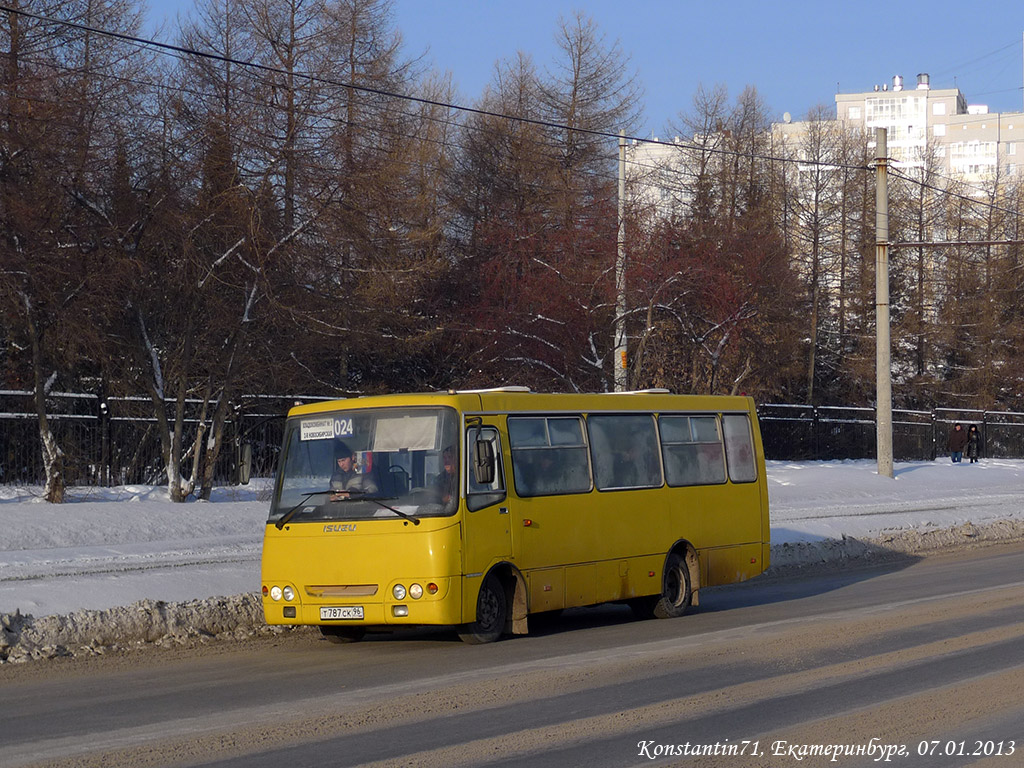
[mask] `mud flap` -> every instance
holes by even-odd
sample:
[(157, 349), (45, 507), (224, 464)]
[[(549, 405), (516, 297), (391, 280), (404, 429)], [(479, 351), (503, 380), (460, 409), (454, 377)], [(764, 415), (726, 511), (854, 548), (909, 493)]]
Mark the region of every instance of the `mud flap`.
[(527, 590), (525, 580), (518, 570), (514, 570), (515, 583), (511, 609), (512, 634), (519, 635), (523, 635), (528, 634), (528, 609)]

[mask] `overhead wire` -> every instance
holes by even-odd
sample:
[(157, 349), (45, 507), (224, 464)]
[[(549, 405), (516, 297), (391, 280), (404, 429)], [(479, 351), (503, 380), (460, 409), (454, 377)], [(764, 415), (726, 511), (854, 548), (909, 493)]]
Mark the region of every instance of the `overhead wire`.
[[(897, 169), (890, 166), (890, 172), (895, 176), (908, 182), (971, 204), (986, 207), (992, 210), (1013, 215), (1020, 215), (1020, 211), (1002, 207), (994, 203), (957, 192), (948, 188), (939, 187), (922, 179), (916, 179)], [(962, 184), (959, 180), (939, 174), (930, 174), (937, 178), (957, 184)], [(986, 195), (990, 195), (990, 191), (971, 185), (963, 185), (968, 189), (973, 189)]]
[[(303, 107), (293, 109), (294, 114), (333, 123), (347, 125), (356, 128), (365, 128), (397, 137), (410, 139), (439, 146), (466, 150), (466, 146), (451, 138), (446, 141), (411, 133), (403, 132), (388, 124), (373, 124), (356, 121), (333, 114), (320, 113)], [(107, 72), (92, 72), (93, 76), (129, 84), (142, 85), (156, 89), (198, 97), (218, 98), (217, 94), (203, 91), (198, 88), (129, 78)], [(400, 115), (411, 118), (423, 118), (434, 123), (465, 130), (483, 130), (476, 127), (431, 115), (425, 116), (419, 113), (399, 110)], [(162, 113), (141, 114), (138, 110), (128, 113), (107, 109), (107, 114), (131, 117), (147, 117), (152, 120), (162, 120), (166, 116)], [(266, 107), (265, 102), (233, 95), (232, 104), (242, 104), (257, 108)], [(358, 149), (387, 154), (388, 149), (375, 143), (357, 144)], [(57, 105), (62, 103), (34, 95), (32, 99), (38, 103)], [(554, 188), (545, 188), (533, 182), (526, 182), (528, 187), (551, 192), (559, 191)], [(391, 156), (392, 161), (411, 166), (415, 163)], [(611, 182), (615, 177), (608, 174), (595, 174)], [(65, 67), (65, 71), (77, 71), (70, 67)], [(438, 171), (443, 169), (435, 166), (433, 170)], [(25, 119), (44, 120), (38, 117)], [(46, 66), (52, 66), (52, 62), (46, 62)], [(328, 165), (319, 167), (329, 170)]]
[[(301, 107), (294, 110), (297, 115), (360, 128), (364, 128), (441, 147), (467, 150), (467, 146), (452, 138), (442, 140), (401, 131), (391, 125), (363, 123), (333, 114), (326, 114)], [(219, 94), (196, 87), (127, 77), (109, 72), (98, 71), (90, 73), (92, 77), (130, 85), (139, 85), (158, 90), (182, 94), (199, 98), (219, 98)], [(149, 113), (136, 109), (131, 112), (122, 112), (107, 105), (104, 109), (105, 115), (135, 118), (141, 117), (154, 121), (163, 121), (167, 115), (163, 112)], [(447, 127), (468, 130), (484, 130), (475, 126), (428, 115), (427, 120)], [(265, 102), (238, 95), (232, 95), (232, 103), (257, 108), (265, 107)], [(51, 62), (40, 62), (28, 57), (22, 63), (43, 66), (54, 66), (67, 72), (78, 73), (78, 68)], [(413, 162), (391, 155), (391, 161), (410, 167), (420, 166), (433, 171), (443, 170), (440, 166)], [(641, 163), (633, 159), (627, 159), (627, 163), (632, 167), (660, 173), (665, 171), (666, 167)], [(375, 142), (357, 143), (357, 149), (384, 154), (389, 151)], [(554, 193), (562, 190), (532, 181), (524, 181), (525, 186), (536, 191)], [(591, 175), (610, 183), (618, 178), (610, 174), (592, 170)], [(37, 103), (58, 106), (61, 102), (36, 95), (32, 99)], [(347, 169), (318, 163), (315, 170), (328, 171), (343, 171)], [(402, 116), (412, 118), (423, 117), (420, 113), (399, 110)], [(49, 118), (37, 116), (25, 116), (26, 120), (44, 122)], [(690, 173), (688, 169), (684, 167), (671, 169), (675, 175)], [(70, 130), (76, 128), (75, 124), (56, 121)], [(254, 82), (258, 85), (264, 82), (257, 78)], [(682, 191), (683, 187), (678, 185), (674, 191)], [(543, 167), (539, 161), (536, 167)]]
[[(733, 150), (688, 143), (641, 138), (588, 128), (564, 125), (553, 121), (508, 114), (437, 99), (400, 93), (386, 89), (353, 83), (300, 71), (290, 71), (266, 64), (238, 59), (213, 52), (198, 50), (125, 33), (108, 30), (74, 21), (50, 17), (0, 4), (0, 10), (43, 22), (110, 37), (144, 49), (151, 50), (185, 61), (196, 58), (236, 65), (246, 71), (250, 70), (280, 76), (292, 76), (311, 83), (344, 89), (477, 117), (491, 118), (618, 141), (623, 138), (634, 146), (647, 144), (670, 147), (682, 152), (697, 152), (743, 159), (795, 164), (806, 167), (819, 167), (866, 171), (872, 170), (872, 165), (840, 163), (772, 155), (759, 152)], [(697, 175), (684, 166), (652, 165), (629, 158), (627, 153), (627, 163), (636, 168), (659, 174), (663, 183), (665, 173)], [(465, 130), (472, 130), (478, 127), (430, 114), (399, 112), (408, 117), (414, 117)], [(127, 81), (197, 95), (201, 93), (179, 86), (151, 83), (123, 78)], [(350, 122), (341, 117), (313, 115), (321, 119), (344, 123)], [(615, 180), (616, 176), (595, 171), (594, 175), (608, 182)], [(931, 185), (929, 189), (956, 197), (958, 193)], [(983, 56), (979, 60), (1004, 50), (1018, 43), (1011, 43)], [(429, 142), (433, 140), (395, 132), (395, 135)], [(963, 199), (975, 204), (993, 205), (964, 195)], [(899, 173), (894, 167), (893, 172), (910, 182), (921, 182)], [(451, 142), (445, 145), (466, 150), (465, 146)], [(390, 131), (389, 127), (374, 125), (372, 129)], [(381, 150), (375, 146), (365, 145), (364, 149)], [(610, 162), (615, 155), (610, 153), (606, 157)], [(685, 187), (679, 186), (674, 191), (682, 191)], [(994, 207), (1004, 212), (1011, 212), (1006, 209)], [(978, 116), (979, 122), (988, 116)], [(102, 74), (107, 77), (118, 77), (110, 74)], [(951, 181), (957, 181), (946, 177), (939, 177)]]
[(1016, 39), (1002, 46), (980, 56), (962, 63), (954, 65), (945, 69), (939, 70), (933, 74), (939, 76), (958, 71), (963, 68), (971, 66), (997, 54), (1001, 53), (1009, 49), (1022, 44), (1022, 39)]
[[(43, 22), (108, 36), (136, 45), (154, 48), (160, 51), (230, 63), (268, 73), (293, 77), (309, 82), (329, 85), (393, 99), (402, 100), (483, 117), (487, 117), (587, 135), (598, 138), (618, 140), (623, 137), (628, 141), (679, 147), (678, 143), (652, 139), (647, 139), (589, 128), (565, 125), (552, 121), (507, 114), (414, 95), (400, 93), (370, 86), (357, 84), (300, 71), (289, 71), (266, 64), (237, 59), (217, 53), (198, 50), (128, 34), (103, 29), (72, 21), (48, 17), (0, 4), (0, 10)], [(729, 150), (695, 146), (691, 149), (701, 149), (712, 154), (722, 154), (728, 156), (782, 162), (795, 162), (789, 158)]]

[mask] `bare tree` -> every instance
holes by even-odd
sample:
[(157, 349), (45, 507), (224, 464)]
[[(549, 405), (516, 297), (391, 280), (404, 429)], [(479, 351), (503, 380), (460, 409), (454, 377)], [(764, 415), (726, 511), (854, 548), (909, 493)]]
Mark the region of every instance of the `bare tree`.
[[(46, 477), (45, 498), (56, 503), (64, 499), (64, 458), (46, 413), (48, 391), (61, 376), (70, 381), (77, 368), (89, 366), (105, 319), (103, 298), (110, 288), (112, 250), (117, 248), (108, 193), (130, 123), (124, 119), (137, 105), (130, 83), (143, 57), (137, 49), (109, 36), (92, 32), (93, 26), (131, 34), (138, 29), (141, 11), (129, 0), (85, 1), (62, 5), (60, 16), (80, 22), (80, 27), (46, 24), (11, 10), (0, 33), (7, 53), (2, 83), (4, 124), (0, 160), (0, 179), (5, 251), (2, 277), (9, 318), (15, 319), (14, 335), (24, 337), (30, 360)], [(34, 7), (45, 15), (55, 9)]]
[(539, 105), (543, 118), (561, 127), (549, 131), (546, 153), (554, 170), (560, 198), (557, 202), (565, 226), (569, 226), (576, 211), (593, 197), (594, 175), (609, 169), (608, 140), (586, 131), (613, 133), (635, 126), (639, 117), (641, 90), (636, 74), (630, 69), (630, 61), (617, 42), (609, 44), (596, 23), (580, 11), (569, 18), (560, 18), (555, 36), (559, 54), (552, 66), (538, 82)]
[(720, 85), (710, 89), (702, 85), (696, 90), (690, 112), (680, 114), (673, 129), (675, 134), (682, 137), (677, 158), (670, 159), (670, 169), (679, 177), (679, 183), (675, 187), (682, 203), (690, 210), (690, 219), (698, 223), (710, 223), (718, 213), (721, 190), (716, 183), (717, 174), (728, 111), (728, 93), (725, 87)]

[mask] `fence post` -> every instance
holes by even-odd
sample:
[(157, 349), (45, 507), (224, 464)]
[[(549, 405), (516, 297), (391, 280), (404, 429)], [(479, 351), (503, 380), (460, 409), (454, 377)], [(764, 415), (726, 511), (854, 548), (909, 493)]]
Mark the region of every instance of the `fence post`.
[(110, 443), (110, 430), (109, 409), (104, 390), (101, 389), (99, 397), (98, 418), (99, 424), (101, 449), (100, 464), (100, 487), (109, 487), (111, 474)]
[(985, 410), (982, 415), (982, 420), (980, 440), (979, 451), (979, 459), (983, 457), (987, 458), (985, 451), (987, 440), (987, 432), (989, 411)]
[(242, 422), (242, 412), (240, 404), (236, 402), (232, 404), (233, 416), (231, 422), (231, 454), (232, 458), (231, 475), (229, 484), (234, 486), (240, 484), (240, 464), (241, 444)]
[(931, 426), (931, 460), (935, 461), (937, 457), (937, 426), (936, 411), (934, 407), (930, 410)]
[(814, 456), (815, 460), (822, 460), (820, 448), (819, 433), (819, 415), (817, 406), (812, 405), (812, 424), (813, 444)]

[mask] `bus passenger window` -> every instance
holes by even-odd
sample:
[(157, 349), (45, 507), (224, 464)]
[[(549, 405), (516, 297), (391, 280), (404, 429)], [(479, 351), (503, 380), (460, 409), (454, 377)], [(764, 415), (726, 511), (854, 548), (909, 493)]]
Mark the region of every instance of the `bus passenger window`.
[(509, 419), (508, 426), (511, 444), (513, 448), (538, 447), (543, 447), (548, 445), (546, 426), (547, 419), (542, 418), (529, 417)]
[(749, 417), (745, 414), (723, 415), (723, 427), (729, 475), (732, 482), (754, 482), (757, 478), (757, 471), (754, 453)]
[(668, 484), (674, 487), (696, 485), (721, 484), (726, 482), (725, 458), (716, 417), (710, 416), (660, 416), (659, 424)]
[(662, 470), (653, 418), (648, 414), (592, 415), (587, 421), (595, 469), (596, 486), (602, 490), (622, 488), (644, 488), (662, 486)]
[(590, 473), (580, 417), (515, 417), (508, 420), (516, 493), (523, 497), (577, 493), (589, 491), (591, 487)]

